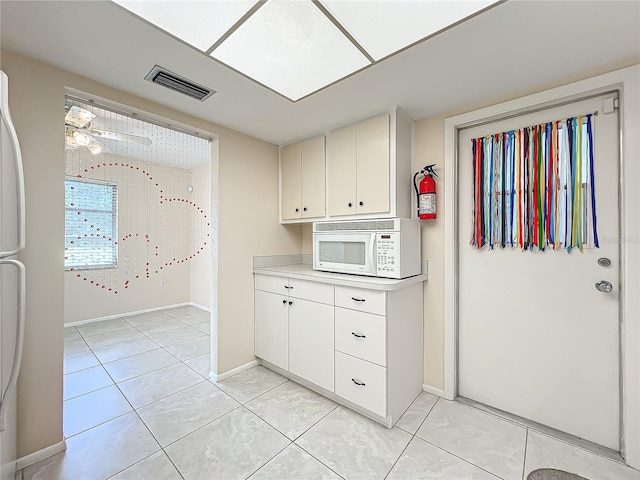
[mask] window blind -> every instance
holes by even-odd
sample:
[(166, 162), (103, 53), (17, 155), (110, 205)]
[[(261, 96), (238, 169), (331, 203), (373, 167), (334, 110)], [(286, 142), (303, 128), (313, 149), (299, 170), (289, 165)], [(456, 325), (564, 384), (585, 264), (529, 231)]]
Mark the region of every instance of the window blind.
[(106, 268), (113, 268), (117, 266), (118, 253), (117, 248), (117, 187), (115, 183), (103, 182), (91, 180), (76, 180), (66, 179), (65, 184), (65, 270), (72, 270)]

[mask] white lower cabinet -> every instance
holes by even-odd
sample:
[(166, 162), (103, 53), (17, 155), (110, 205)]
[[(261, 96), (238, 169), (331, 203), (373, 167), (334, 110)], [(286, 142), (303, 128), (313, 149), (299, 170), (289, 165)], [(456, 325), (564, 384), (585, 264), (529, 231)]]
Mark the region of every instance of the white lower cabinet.
[(277, 366), (284, 369), (288, 369), (288, 300), (286, 296), (255, 290), (255, 355)]
[(327, 279), (313, 281), (256, 274), (255, 309), (255, 354), (269, 365), (278, 367), (282, 373), (293, 377), (310, 388), (321, 387), (318, 391), (390, 427), (394, 425), (423, 388), (423, 283), (415, 283), (393, 290), (384, 290), (346, 286), (332, 283)]
[(289, 311), (289, 371), (317, 385), (330, 391), (334, 391), (334, 356), (333, 352), (334, 340), (334, 306), (297, 299), (293, 299)]
[(382, 367), (349, 355), (336, 351), (335, 354), (336, 370), (335, 393), (340, 396), (382, 417), (387, 417), (387, 369)]

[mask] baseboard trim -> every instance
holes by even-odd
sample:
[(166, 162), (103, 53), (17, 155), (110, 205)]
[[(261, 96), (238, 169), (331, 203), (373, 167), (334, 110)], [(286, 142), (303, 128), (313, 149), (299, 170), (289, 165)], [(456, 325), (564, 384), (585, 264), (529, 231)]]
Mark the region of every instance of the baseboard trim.
[(209, 373), (209, 377), (212, 381), (217, 382), (221, 381), (227, 378), (242, 372), (251, 368), (258, 365), (257, 359), (252, 361), (238, 367), (228, 371), (221, 374), (216, 374), (212, 372)]
[(190, 302), (184, 302), (177, 304), (167, 305), (146, 309), (101, 317), (73, 322), (67, 323), (64, 324), (64, 327), (68, 327), (79, 326), (91, 323), (120, 318), (126, 317), (168, 309), (186, 306), (196, 306), (200, 308), (205, 308)]
[(16, 470), (21, 470), (29, 466), (46, 459), (61, 452), (66, 450), (66, 444), (65, 440), (35, 452), (25, 456), (17, 460), (16, 465)]
[(441, 397), (445, 398), (444, 391), (440, 389), (433, 387), (429, 385), (423, 384), (423, 391)]
[(193, 306), (206, 311), (209, 312), (212, 310), (209, 308), (194, 302), (188, 302), (188, 305)]

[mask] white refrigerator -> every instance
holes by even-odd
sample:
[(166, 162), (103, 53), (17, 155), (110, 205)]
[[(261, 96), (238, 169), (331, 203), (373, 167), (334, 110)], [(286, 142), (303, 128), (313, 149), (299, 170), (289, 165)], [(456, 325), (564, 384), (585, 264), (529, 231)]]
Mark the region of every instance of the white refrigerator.
[(18, 259), (18, 254), (24, 247), (25, 232), (24, 213), (24, 179), (21, 155), (17, 137), (8, 109), (8, 80), (4, 72), (0, 71), (0, 212), (0, 454), (0, 480), (13, 480), (16, 468), (17, 426), (17, 381), (20, 368), (24, 335), (25, 307), (25, 267)]

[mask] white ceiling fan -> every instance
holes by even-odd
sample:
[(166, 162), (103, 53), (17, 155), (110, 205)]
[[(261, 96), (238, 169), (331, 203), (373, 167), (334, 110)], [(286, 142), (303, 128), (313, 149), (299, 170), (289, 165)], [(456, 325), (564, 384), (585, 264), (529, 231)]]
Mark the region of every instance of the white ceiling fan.
[(132, 144), (151, 145), (151, 139), (145, 137), (93, 128), (91, 124), (96, 115), (84, 109), (77, 106), (71, 106), (68, 110), (65, 116), (65, 145), (66, 149), (76, 149), (84, 146), (88, 148), (91, 153), (95, 155), (105, 152), (110, 152), (111, 150), (102, 140), (111, 140), (127, 142)]

